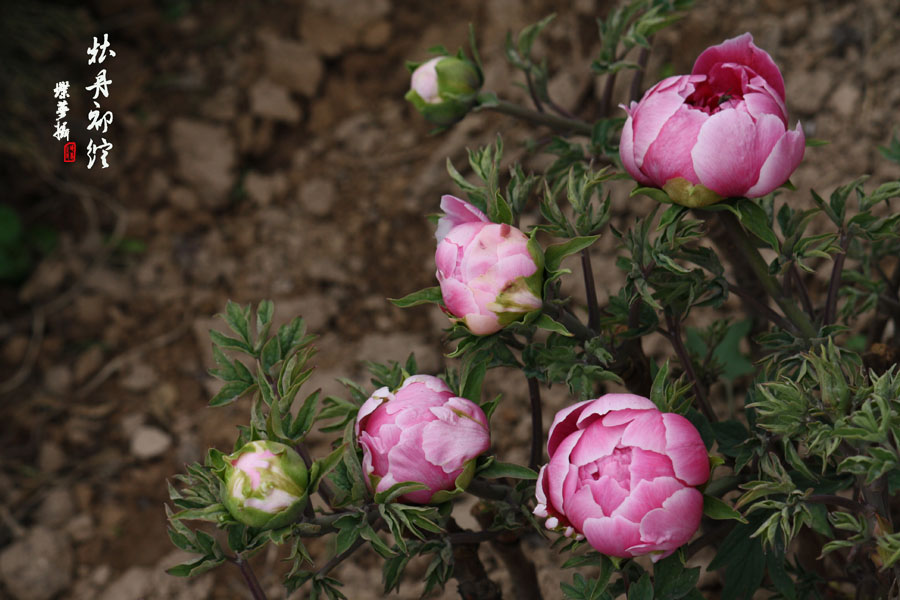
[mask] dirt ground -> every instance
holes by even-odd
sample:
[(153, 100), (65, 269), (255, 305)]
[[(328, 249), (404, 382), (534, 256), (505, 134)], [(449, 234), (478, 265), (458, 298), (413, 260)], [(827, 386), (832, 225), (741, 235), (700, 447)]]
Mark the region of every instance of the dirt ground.
[[(82, 25), (73, 41), (51, 38), (28, 49), (32, 77), (87, 86), (97, 71), (83, 59), (92, 36), (107, 32), (116, 56), (105, 63), (112, 83), (103, 107), (112, 110), (110, 169), (85, 168), (87, 92), (72, 93), (70, 126), (81, 153), (73, 165), (57, 160), (63, 145), (50, 137), (54, 120), (51, 86), (20, 118), (24, 127), (34, 125), (33, 150), (4, 148), (4, 196), (28, 223), (43, 223), (58, 233), (58, 245), (21, 281), (0, 286), (0, 597), (36, 600), (55, 598), (89, 599), (250, 598), (237, 570), (228, 565), (187, 582), (164, 575), (162, 568), (184, 560), (165, 536), (166, 480), (214, 446), (228, 451), (248, 409), (244, 401), (219, 410), (205, 407), (216, 386), (205, 372), (213, 364), (207, 332), (228, 298), (243, 303), (272, 298), (280, 321), (302, 314), (319, 338), (316, 374), (310, 388), (340, 394), (339, 375), (365, 383), (364, 360), (402, 359), (415, 350), (423, 373), (442, 369), (444, 317), (435, 308), (397, 309), (384, 300), (433, 284), (434, 237), (424, 215), (437, 212), (440, 194), (455, 191), (443, 167), (447, 156), (462, 170), (466, 148), (488, 143), (501, 131), (509, 154), (538, 169), (542, 160), (528, 156), (523, 142), (536, 133), (505, 117), (478, 113), (442, 135), (429, 136), (429, 127), (402, 99), (409, 83), (403, 60), (427, 58), (427, 48), (442, 43), (452, 50), (465, 44), (467, 23), (475, 24), (486, 69), (486, 88), (525, 101), (503, 56), (503, 36), (554, 11), (559, 14), (536, 51), (547, 54), (555, 74), (550, 90), (559, 104), (587, 117), (595, 114), (601, 90), (588, 68), (599, 47), (594, 19), (611, 4), (600, 0), (516, 0), (436, 2), (405, 0), (155, 1), (91, 0), (71, 12)], [(876, 182), (900, 177), (900, 167), (883, 160), (874, 146), (886, 143), (900, 116), (900, 4), (893, 1), (699, 0), (688, 18), (656, 37), (644, 85), (651, 86), (662, 72), (685, 73), (702, 48), (747, 31), (773, 56), (785, 76), (791, 123), (800, 118), (808, 136), (828, 140), (831, 145), (811, 149), (793, 178), (796, 202), (806, 205), (813, 185), (821, 195), (865, 172)], [(495, 451), (505, 460), (527, 462), (529, 431), (525, 382), (491, 372), (487, 385), (508, 395), (494, 418)], [(381, 574), (376, 555), (363, 553), (335, 571), (350, 599), (380, 598)], [(254, 565), (270, 598), (283, 598), (278, 552), (257, 555)], [(616, 290), (612, 235), (595, 249), (600, 295)], [(555, 556), (535, 544), (545, 598), (560, 598)], [(613, 198), (616, 223), (626, 223), (649, 206), (622, 193)], [(486, 547), (482, 557), (510, 598), (509, 582)], [(566, 401), (561, 389), (547, 395), (545, 424)], [(416, 567), (398, 597), (417, 597)], [(717, 574), (704, 577), (705, 594), (716, 597)], [(623, 101), (631, 77), (625, 77), (618, 98)], [(457, 597), (452, 581), (443, 597)], [(325, 558), (328, 547), (310, 547)]]

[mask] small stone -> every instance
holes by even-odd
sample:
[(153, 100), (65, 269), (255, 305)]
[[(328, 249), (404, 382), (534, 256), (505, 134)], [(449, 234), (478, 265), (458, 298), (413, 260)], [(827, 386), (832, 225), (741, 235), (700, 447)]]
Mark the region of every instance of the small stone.
[(249, 93), (251, 112), (255, 115), (262, 117), (295, 124), (299, 122), (301, 117), (300, 107), (291, 98), (287, 89), (266, 79), (262, 79), (254, 84)]
[(48, 492), (38, 509), (36, 515), (37, 522), (48, 527), (56, 528), (67, 522), (75, 512), (75, 507), (73, 498), (69, 490), (63, 487), (55, 487)]
[(377, 22), (366, 28), (363, 33), (362, 44), (369, 49), (378, 49), (384, 46), (391, 39), (392, 29), (390, 22), (386, 20), (382, 20)]
[(143, 425), (138, 427), (131, 441), (131, 453), (139, 459), (149, 459), (163, 454), (170, 446), (172, 442), (171, 436), (158, 428), (150, 426)]
[(259, 36), (264, 48), (266, 71), (272, 81), (302, 95), (309, 97), (314, 95), (324, 74), (324, 69), (321, 61), (312, 48), (304, 44), (290, 40), (281, 38), (271, 34), (263, 34)]
[(137, 431), (145, 423), (145, 414), (138, 412), (125, 415), (121, 418), (120, 425), (124, 437), (133, 438)]
[(309, 213), (316, 216), (323, 217), (330, 214), (334, 206), (337, 199), (337, 191), (333, 182), (327, 179), (321, 178), (315, 178), (304, 183), (299, 190), (299, 200), (302, 207)]
[(72, 383), (72, 370), (66, 365), (56, 365), (47, 369), (44, 373), (44, 385), (48, 391), (54, 394), (61, 395), (65, 394), (70, 390)]
[(147, 182), (147, 196), (150, 200), (155, 202), (165, 197), (167, 191), (171, 183), (167, 175), (161, 170), (157, 169), (152, 171)]
[(93, 345), (79, 355), (74, 364), (74, 380), (78, 383), (83, 383), (102, 366), (104, 360), (103, 351), (99, 345)]
[(189, 188), (182, 186), (176, 186), (169, 191), (168, 198), (169, 203), (174, 207), (186, 212), (191, 212), (197, 210), (200, 203), (197, 194)]
[(215, 125), (201, 121), (177, 117), (172, 123), (169, 130), (169, 141), (176, 156), (179, 174), (184, 180), (193, 185), (209, 206), (216, 207), (226, 205), (233, 182), (233, 170), (236, 160), (235, 144), (227, 128), (223, 125)]
[(237, 113), (238, 93), (236, 88), (232, 87), (223, 87), (204, 103), (201, 109), (202, 114), (210, 119), (227, 122), (232, 120), (236, 117)]
[(0, 555), (0, 578), (14, 599), (21, 600), (48, 600), (67, 588), (71, 582), (73, 563), (73, 552), (66, 536), (45, 527), (38, 526), (30, 530), (27, 536), (6, 547)]
[[(89, 512), (83, 512), (72, 518), (65, 526), (65, 530), (76, 543), (82, 543), (91, 539), (94, 535), (94, 522)], [(105, 581), (98, 584), (102, 585)], [(108, 572), (106, 578), (108, 580)]]
[(792, 77), (785, 78), (787, 85), (786, 93), (788, 100), (789, 108), (806, 115), (813, 115), (819, 111), (827, 99), (833, 84), (833, 77), (829, 70), (820, 69), (813, 71), (795, 71)]
[(277, 198), (283, 195), (287, 186), (287, 179), (285, 175), (281, 173), (275, 173), (270, 175), (262, 174), (255, 172), (249, 172), (244, 179), (244, 187), (249, 198), (258, 206), (265, 207), (269, 205)]
[(158, 382), (158, 377), (155, 370), (149, 364), (139, 363), (131, 366), (120, 378), (120, 382), (123, 388), (128, 391), (138, 393), (146, 391), (153, 387)]
[(151, 569), (145, 567), (133, 566), (127, 570), (124, 574), (110, 584), (101, 597), (101, 600), (123, 600), (127, 598), (144, 598), (150, 595), (153, 590), (153, 579)]
[(19, 294), (20, 301), (24, 304), (29, 304), (38, 299), (48, 296), (56, 291), (66, 278), (67, 270), (66, 266), (62, 261), (48, 259), (41, 262), (21, 288)]
[(66, 456), (62, 449), (53, 441), (46, 440), (41, 443), (38, 455), (38, 467), (41, 472), (47, 474), (54, 473), (61, 469), (66, 464)]
[(860, 111), (860, 100), (861, 94), (859, 88), (851, 82), (842, 82), (829, 99), (829, 106), (842, 117), (849, 118)]

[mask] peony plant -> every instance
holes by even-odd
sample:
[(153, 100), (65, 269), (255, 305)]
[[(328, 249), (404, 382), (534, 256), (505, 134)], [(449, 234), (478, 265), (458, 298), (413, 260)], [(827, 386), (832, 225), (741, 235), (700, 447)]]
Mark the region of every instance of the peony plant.
[[(255, 310), (229, 302), (223, 316), (232, 333), (211, 332), (216, 375), (225, 383), (209, 403), (216, 407), (249, 398), (249, 424), (240, 427), (233, 455), (214, 450), (171, 487), (170, 538), (198, 558), (169, 571), (186, 576), (229, 562), (238, 567), (254, 600), (267, 597), (250, 563), (266, 544), (290, 544), (285, 589), (317, 598), (346, 598), (339, 566), (367, 545), (382, 559), (383, 593), (415, 585), (414, 595), (427, 596), (454, 578), (461, 598), (539, 600), (550, 595), (575, 600), (784, 597), (892, 597), (900, 586), (900, 511), (900, 384), (892, 331), (899, 331), (900, 215), (883, 204), (900, 196), (900, 181), (853, 181), (809, 202), (780, 191), (804, 155), (804, 130), (789, 125), (783, 77), (771, 57), (746, 33), (704, 50), (689, 74), (664, 78), (642, 94), (654, 33), (677, 21), (687, 1), (634, 0), (610, 10), (599, 22), (601, 38), (591, 72), (604, 79), (588, 123), (553, 98), (547, 57), (534, 57), (535, 43), (553, 16), (508, 37), (504, 55), (521, 73), (530, 108), (486, 89), (475, 43), (471, 59), (445, 54), (414, 68), (408, 97), (427, 119), (445, 127), (474, 111), (493, 111), (523, 120), (536, 128), (525, 165), (504, 155), (502, 141), (469, 151), (466, 169), (448, 162), (448, 173), (466, 199), (445, 194), (440, 201), (435, 259), (438, 284), (393, 301), (401, 307), (432, 303), (452, 317), (444, 340), (451, 359), (442, 373), (419, 373), (415, 357), (370, 364), (371, 388), (344, 378), (345, 394), (299, 393), (312, 374), (313, 340), (299, 317), (273, 331), (274, 306), (265, 300)], [(632, 177), (638, 192), (672, 204), (640, 214), (610, 181)], [(616, 267), (595, 270), (596, 241), (609, 233), (616, 239), (605, 247)], [(545, 576), (560, 566), (576, 572), (557, 587)], [(403, 580), (412, 558), (423, 556), (428, 566)], [(894, 139), (881, 153), (900, 163), (900, 141)], [(495, 563), (483, 564), (479, 546), (490, 545)], [(543, 426), (549, 402), (556, 413), (548, 432)], [(625, 120), (614, 115), (618, 99), (627, 107)], [(829, 273), (827, 282), (809, 280), (814, 272)], [(634, 67), (629, 87), (616, 83)], [(507, 590), (494, 581), (502, 567)], [(524, 551), (546, 543), (555, 551)]]

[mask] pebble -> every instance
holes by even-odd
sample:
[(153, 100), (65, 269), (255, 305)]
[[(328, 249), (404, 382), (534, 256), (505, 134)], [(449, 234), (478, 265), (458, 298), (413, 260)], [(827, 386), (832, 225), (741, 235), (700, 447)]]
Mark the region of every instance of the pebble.
[(38, 526), (31, 529), (25, 537), (6, 547), (0, 555), (0, 577), (11, 596), (17, 600), (49, 600), (68, 587), (71, 581), (73, 565), (73, 554), (69, 541), (65, 535), (42, 526)]
[(152, 388), (158, 382), (158, 377), (155, 370), (149, 364), (139, 363), (131, 366), (120, 378), (120, 382), (123, 388), (128, 391), (138, 393), (146, 391)]
[(152, 426), (142, 425), (137, 428), (131, 441), (130, 449), (132, 454), (139, 459), (149, 459), (163, 454), (170, 446), (172, 442), (171, 436), (158, 428)]
[(233, 184), (233, 171), (236, 161), (235, 143), (225, 125), (216, 125), (195, 119), (177, 118), (172, 121), (169, 130), (169, 140), (176, 157), (179, 175), (187, 182), (193, 185), (209, 207), (224, 206), (228, 200), (228, 194)]
[(276, 84), (266, 79), (261, 79), (250, 88), (249, 95), (251, 112), (255, 115), (262, 117), (294, 124), (299, 123), (301, 116), (301, 111), (299, 105), (291, 99), (289, 91), (285, 87)]
[(323, 217), (330, 214), (334, 206), (337, 199), (337, 191), (333, 182), (327, 179), (321, 178), (314, 178), (306, 182), (300, 187), (299, 194), (299, 200), (302, 207), (309, 213), (316, 216)]
[(70, 491), (64, 487), (54, 487), (49, 491), (40, 505), (35, 515), (37, 522), (51, 528), (57, 528), (63, 525), (71, 518), (75, 511), (75, 507), (74, 500)]
[(258, 37), (264, 46), (266, 71), (272, 81), (304, 96), (310, 97), (314, 95), (324, 74), (324, 68), (320, 59), (312, 48), (308, 45), (287, 39), (280, 38), (272, 34), (262, 34)]
[(41, 444), (38, 455), (38, 467), (41, 472), (47, 474), (54, 473), (62, 468), (66, 463), (66, 455), (57, 443), (45, 439)]

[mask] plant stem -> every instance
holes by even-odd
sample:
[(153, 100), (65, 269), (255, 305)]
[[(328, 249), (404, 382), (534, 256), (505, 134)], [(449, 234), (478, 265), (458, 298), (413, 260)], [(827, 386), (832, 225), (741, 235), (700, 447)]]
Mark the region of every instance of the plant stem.
[(600, 118), (607, 118), (611, 107), (613, 92), (617, 73), (614, 72), (607, 75), (603, 93), (601, 100), (600, 113)]
[(666, 321), (669, 329), (668, 336), (679, 359), (692, 384), (695, 396), (705, 417), (711, 422), (716, 422), (717, 418), (709, 402), (704, 389), (695, 371), (689, 354), (682, 340), (681, 327), (680, 321), (673, 316), (668, 310), (665, 314)]
[[(488, 577), (485, 568), (478, 555), (479, 543), (458, 543), (452, 545), (454, 563), (453, 576), (458, 580), (458, 591), (462, 600), (501, 600), (502, 596), (500, 587)], [(451, 516), (447, 523), (447, 531), (452, 535), (463, 531)]]
[(244, 580), (247, 585), (254, 600), (267, 600), (266, 595), (259, 583), (248, 561), (241, 556), (239, 554), (233, 561), (235, 565), (239, 568)]
[(532, 439), (529, 466), (532, 470), (537, 470), (538, 466), (543, 462), (543, 433), (541, 400), (539, 383), (535, 377), (528, 377), (528, 384), (531, 408), (532, 426)]
[(324, 577), (332, 570), (362, 546), (367, 541), (361, 536), (356, 539), (352, 545), (343, 552), (329, 560), (323, 567), (316, 572), (316, 577)]
[(840, 287), (842, 272), (850, 240), (850, 236), (845, 231), (841, 230), (841, 251), (835, 258), (829, 284), (825, 308), (823, 318), (823, 325), (829, 325), (833, 323), (835, 319), (838, 292)]
[(795, 262), (792, 261), (789, 273), (793, 279), (794, 285), (798, 292), (805, 309), (810, 318), (815, 319), (815, 311), (810, 298), (807, 287), (804, 283), (800, 272)]
[(817, 331), (807, 315), (795, 304), (789, 299), (784, 297), (778, 285), (769, 273), (768, 266), (743, 227), (732, 213), (726, 210), (717, 213), (721, 222), (727, 230), (731, 238), (746, 259), (749, 266), (763, 289), (779, 306), (787, 318), (801, 335), (807, 340), (816, 337)]
[(480, 109), (491, 110), (528, 121), (538, 125), (543, 125), (564, 133), (573, 133), (590, 136), (592, 132), (592, 125), (583, 121), (562, 117), (557, 115), (534, 110), (503, 100), (498, 100), (496, 104), (481, 105)]
[(814, 494), (806, 497), (804, 501), (812, 503), (823, 504), (841, 507), (862, 515), (868, 515), (875, 512), (875, 507), (870, 505), (866, 505), (851, 499), (840, 496), (829, 494)]
[(591, 259), (588, 248), (583, 248), (580, 253), (586, 292), (586, 297), (589, 316), (588, 323), (588, 328), (596, 331), (600, 317), (600, 311)]
[[(542, 600), (536, 569), (533, 562), (525, 555), (521, 548), (519, 535), (512, 531), (502, 531), (498, 537), (489, 541), (491, 548), (497, 553), (510, 575), (513, 585), (514, 597), (518, 600)], [(472, 511), (481, 526), (486, 529), (493, 523), (497, 512), (492, 506), (480, 502)]]
[(779, 327), (785, 330), (792, 330), (792, 325), (785, 318), (774, 311), (768, 306), (764, 304), (741, 288), (729, 282), (728, 283), (728, 288), (730, 292), (736, 294), (760, 315)]
[(630, 91), (630, 101), (637, 101), (640, 96), (640, 90), (644, 73), (646, 69), (650, 51), (649, 47), (642, 47), (638, 59), (638, 67), (632, 79)]
[(588, 341), (598, 336), (594, 330), (586, 326), (576, 317), (561, 307), (548, 301), (544, 301), (542, 309), (547, 315), (564, 325), (568, 331), (572, 333), (576, 338), (582, 341)]
[(529, 94), (534, 105), (536, 110), (541, 113), (545, 112), (543, 106), (537, 95), (531, 75), (530, 69), (525, 71), (526, 82)]
[[(327, 481), (323, 477), (319, 483), (317, 490), (319, 494), (329, 507), (333, 506), (333, 493)], [(308, 469), (312, 466), (313, 460), (311, 455), (305, 443), (299, 442), (296, 446), (297, 451), (303, 459)], [(313, 509), (311, 514), (309, 510), (313, 508), (310, 501), (307, 504), (307, 516), (314, 518), (315, 514)]]

